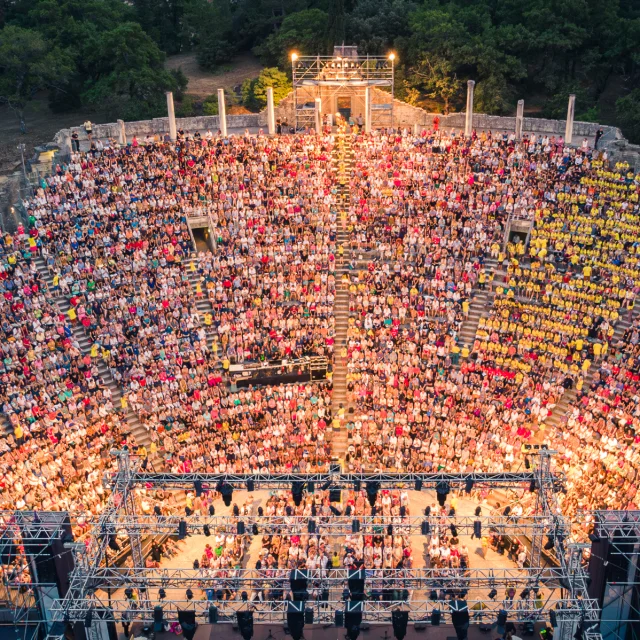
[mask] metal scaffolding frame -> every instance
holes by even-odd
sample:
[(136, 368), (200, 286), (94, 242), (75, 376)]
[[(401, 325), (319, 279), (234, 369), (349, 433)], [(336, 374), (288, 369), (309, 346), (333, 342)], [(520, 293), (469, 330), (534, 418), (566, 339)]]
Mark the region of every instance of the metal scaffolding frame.
[[(334, 466), (332, 473), (271, 475), (154, 474), (141, 471), (141, 461), (126, 451), (115, 451), (119, 469), (110, 480), (112, 493), (104, 511), (92, 525), (89, 544), (70, 544), (77, 558), (66, 597), (53, 603), (51, 614), (55, 622), (80, 622), (91, 616), (98, 621), (151, 620), (155, 606), (162, 606), (165, 620), (175, 620), (178, 609), (194, 609), (200, 621), (208, 621), (211, 607), (215, 607), (219, 622), (232, 622), (238, 609), (252, 606), (256, 623), (284, 622), (290, 593), (289, 570), (234, 569), (227, 574), (190, 568), (163, 569), (145, 567), (141, 543), (143, 535), (175, 535), (182, 520), (183, 534), (204, 532), (205, 524), (212, 530), (237, 532), (238, 519), (224, 516), (149, 516), (136, 513), (133, 489), (138, 486), (176, 490), (211, 489), (225, 483), (244, 490), (251, 479), (255, 487), (279, 487), (291, 490), (293, 481), (308, 489), (346, 488), (395, 487), (418, 483), (412, 489), (426, 488), (442, 492), (479, 487), (518, 488), (537, 491), (536, 512), (529, 516), (453, 516), (396, 517), (392, 516), (270, 517), (242, 517), (247, 535), (252, 535), (254, 524), (260, 534), (307, 532), (313, 528), (313, 535), (346, 535), (354, 532), (353, 520), (358, 520), (358, 534), (387, 532), (387, 526), (405, 534), (425, 534), (424, 523), (429, 523), (430, 532), (454, 525), (459, 533), (471, 534), (477, 521), (483, 530), (509, 535), (528, 535), (533, 547), (553, 546), (560, 566), (540, 566), (541, 549), (531, 548), (532, 565), (523, 569), (480, 569), (476, 568), (365, 570), (364, 621), (388, 624), (391, 611), (400, 606), (408, 610), (411, 622), (427, 620), (436, 609), (447, 615), (449, 597), (465, 597), (474, 621), (494, 618), (500, 610), (508, 610), (509, 620), (523, 622), (547, 621), (553, 609), (562, 640), (570, 640), (579, 623), (585, 640), (598, 640), (598, 603), (589, 597), (582, 553), (585, 545), (568, 544), (568, 526), (556, 507), (555, 492), (563, 485), (563, 478), (550, 472), (551, 451), (542, 450), (530, 453), (530, 469), (522, 473), (484, 474), (343, 474)], [(314, 621), (333, 624), (335, 610), (345, 610), (350, 571), (343, 569), (307, 571), (307, 581), (314, 594), (304, 605), (314, 610)], [(130, 540), (133, 567), (110, 567), (106, 550), (114, 535), (125, 531)], [(277, 588), (277, 598), (260, 600), (260, 586), (267, 582)], [(504, 590), (505, 597), (479, 597), (479, 590)], [(187, 598), (186, 589), (202, 589), (203, 599)], [(508, 597), (507, 586), (523, 589), (519, 597)], [(545, 600), (537, 596), (541, 588), (551, 591)], [(249, 602), (239, 597), (245, 590)]]
[[(24, 638), (31, 634), (36, 637), (50, 630), (51, 616), (46, 605), (59, 599), (58, 587), (56, 583), (39, 581), (37, 564), (44, 560), (44, 554), (54, 540), (64, 540), (65, 528), (69, 521), (69, 514), (65, 512), (13, 512), (0, 512), (0, 558), (3, 564), (8, 565), (20, 557), (25, 557), (29, 562), (31, 582), (26, 583), (7, 575), (1, 585), (0, 598), (11, 612), (11, 617), (17, 633), (22, 629)], [(32, 575), (34, 566), (36, 575)]]
[(315, 126), (315, 99), (321, 97), (319, 93), (322, 86), (328, 88), (331, 100), (342, 90), (349, 89), (353, 92), (361, 92), (360, 98), (364, 99), (364, 94), (367, 87), (376, 87), (390, 90), (390, 103), (369, 105), (372, 124), (379, 126), (393, 126), (393, 110), (395, 71), (394, 57), (376, 56), (338, 55), (335, 51), (333, 56), (292, 56), (292, 80), (294, 95), (294, 126), (296, 130)]
[(629, 637), (637, 638), (640, 625), (640, 511), (596, 511), (594, 515), (593, 542), (604, 541), (608, 543), (606, 557), (595, 557), (604, 563), (605, 568), (609, 563), (626, 576), (622, 579), (618, 576), (612, 580), (606, 579), (602, 605), (601, 621), (603, 639), (617, 639)]

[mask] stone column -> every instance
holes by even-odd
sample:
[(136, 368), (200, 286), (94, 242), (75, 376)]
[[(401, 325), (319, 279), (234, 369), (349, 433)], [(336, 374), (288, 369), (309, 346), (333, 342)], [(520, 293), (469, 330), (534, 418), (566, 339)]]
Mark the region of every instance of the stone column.
[(218, 96), (219, 118), (219, 128), (221, 132), (222, 137), (227, 137), (227, 130), (226, 109), (225, 102), (224, 89), (221, 88), (217, 90)]
[(117, 119), (117, 123), (119, 127), (119, 144), (123, 146), (127, 144), (125, 124), (123, 120)]
[(467, 99), (466, 103), (465, 126), (465, 137), (469, 138), (472, 134), (473, 128), (473, 101), (475, 81), (469, 80), (467, 83)]
[(521, 140), (523, 131), (523, 122), (524, 104), (524, 100), (519, 100), (517, 104), (516, 124), (515, 128), (515, 132), (516, 140)]
[(173, 92), (166, 92), (167, 103), (169, 124), (169, 131), (170, 139), (174, 142), (177, 138), (177, 133), (174, 104), (173, 97)]
[(267, 119), (268, 131), (269, 135), (274, 135), (276, 131), (275, 122), (275, 112), (273, 91), (273, 87), (267, 87)]
[(322, 131), (322, 101), (320, 97), (315, 98), (314, 111), (314, 116), (315, 128), (316, 134), (320, 135)]
[(367, 86), (365, 89), (365, 133), (371, 133), (371, 87)]
[(569, 95), (567, 116), (565, 134), (564, 140), (565, 144), (572, 144), (573, 130), (574, 119), (575, 109), (575, 94)]

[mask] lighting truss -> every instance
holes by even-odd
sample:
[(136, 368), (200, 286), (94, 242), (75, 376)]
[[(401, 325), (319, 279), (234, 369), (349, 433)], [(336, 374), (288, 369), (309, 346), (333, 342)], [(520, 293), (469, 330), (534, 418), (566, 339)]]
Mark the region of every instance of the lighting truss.
[[(211, 530), (236, 533), (239, 519), (245, 524), (246, 535), (251, 535), (255, 524), (259, 535), (305, 533), (314, 519), (315, 535), (343, 536), (352, 532), (353, 520), (359, 520), (358, 534), (384, 533), (390, 524), (394, 530), (417, 536), (426, 520), (433, 532), (455, 525), (461, 535), (473, 533), (474, 523), (480, 521), (483, 531), (530, 538), (531, 567), (524, 569), (452, 569), (447, 571), (427, 569), (367, 571), (366, 588), (370, 598), (364, 605), (364, 619), (371, 622), (389, 622), (391, 611), (401, 605), (408, 606), (411, 621), (427, 620), (435, 608), (447, 613), (447, 594), (464, 593), (473, 616), (478, 620), (507, 608), (511, 621), (546, 620), (553, 608), (562, 640), (570, 640), (577, 622), (582, 623), (587, 640), (597, 640), (598, 603), (588, 597), (582, 557), (583, 546), (569, 544), (569, 529), (555, 502), (555, 492), (562, 486), (563, 477), (550, 471), (551, 451), (532, 452), (533, 468), (525, 473), (410, 474), (404, 473), (343, 474), (334, 466), (329, 473), (303, 474), (202, 474), (143, 473), (140, 469), (140, 461), (126, 452), (116, 452), (119, 470), (111, 480), (113, 491), (105, 510), (91, 528), (89, 547), (80, 546), (69, 593), (50, 608), (55, 621), (82, 621), (90, 609), (97, 620), (151, 619), (154, 606), (163, 606), (165, 620), (175, 620), (178, 609), (194, 609), (200, 618), (208, 619), (210, 606), (218, 608), (218, 621), (230, 622), (238, 609), (252, 605), (256, 622), (280, 622), (287, 616), (285, 599), (249, 604), (239, 597), (243, 591), (256, 599), (264, 584), (276, 585), (284, 598), (289, 588), (289, 571), (262, 572), (254, 569), (231, 570), (226, 574), (193, 569), (146, 569), (141, 546), (141, 537), (177, 534), (180, 520), (188, 533), (200, 533), (207, 524)], [(403, 487), (413, 489), (417, 481), (425, 489), (469, 490), (473, 488), (532, 489), (537, 493), (534, 516), (429, 516), (395, 517), (371, 516), (291, 517), (161, 516), (137, 514), (133, 493), (135, 486), (192, 491), (197, 481), (204, 491), (213, 489), (222, 481), (237, 489), (246, 489), (249, 479), (256, 488), (292, 488), (292, 483), (345, 489), (375, 481), (379, 488)], [(317, 597), (319, 590), (324, 598), (309, 600), (305, 605), (313, 609), (317, 622), (332, 623), (335, 611), (346, 607), (340, 597), (348, 580), (346, 570), (330, 570), (325, 574), (310, 571), (309, 580)], [(131, 541), (133, 568), (108, 567), (106, 548), (113, 535), (125, 531)], [(505, 590), (515, 584), (528, 589), (527, 597), (513, 600), (481, 598), (479, 590)], [(542, 567), (541, 550), (545, 536), (552, 540), (559, 567)], [(182, 600), (188, 587), (200, 588), (208, 596), (226, 590), (227, 600)], [(552, 591), (544, 602), (535, 596), (541, 586)], [(423, 600), (426, 592), (436, 593), (435, 599)], [(159, 601), (160, 588), (170, 591)], [(381, 601), (382, 592), (393, 599)]]
[[(371, 583), (381, 582), (387, 587), (397, 589), (439, 590), (444, 589), (468, 590), (474, 588), (489, 589), (502, 585), (539, 588), (557, 589), (565, 576), (560, 569), (552, 567), (539, 568), (522, 568), (483, 569), (479, 568), (455, 569), (416, 568), (412, 569), (366, 569), (366, 582)], [(151, 588), (184, 588), (201, 584), (203, 589), (209, 588), (207, 584), (234, 591), (250, 590), (270, 581), (281, 580), (288, 583), (291, 571), (287, 569), (268, 570), (262, 569), (209, 570), (186, 568), (158, 568), (103, 567), (93, 572), (93, 588), (100, 590), (144, 587)], [(342, 591), (347, 585), (349, 569), (331, 569), (327, 570), (305, 570), (309, 583), (317, 584), (324, 588)]]
[[(156, 604), (163, 608), (164, 620), (176, 620), (178, 610), (193, 610), (200, 622), (207, 621), (211, 605), (217, 608), (219, 622), (235, 622), (235, 615), (238, 611), (252, 609), (255, 623), (282, 622), (286, 619), (287, 600), (245, 601), (240, 599), (224, 600), (189, 600), (182, 596), (178, 598), (168, 598)], [(472, 618), (477, 622), (485, 618), (495, 620), (499, 611), (506, 608), (511, 622), (540, 621), (548, 619), (549, 609), (556, 609), (558, 622), (575, 620), (584, 604), (582, 600), (556, 597), (546, 600), (544, 606), (533, 598), (513, 600), (466, 599)], [(72, 603), (64, 612), (72, 620), (83, 620), (90, 607), (97, 619), (120, 621), (133, 619), (152, 620), (154, 606), (142, 605), (128, 598), (112, 596), (108, 605), (96, 596), (90, 601), (85, 600)], [(368, 621), (389, 623), (392, 611), (400, 607), (409, 611), (409, 620), (413, 622), (428, 621), (434, 609), (447, 616), (449, 605), (448, 599), (432, 600), (408, 598), (408, 600), (364, 600), (363, 605), (363, 618)], [(345, 609), (346, 601), (335, 597), (327, 600), (307, 600), (304, 607), (314, 610), (314, 623), (334, 623), (334, 611)], [(54, 605), (53, 615), (62, 615), (59, 602)]]

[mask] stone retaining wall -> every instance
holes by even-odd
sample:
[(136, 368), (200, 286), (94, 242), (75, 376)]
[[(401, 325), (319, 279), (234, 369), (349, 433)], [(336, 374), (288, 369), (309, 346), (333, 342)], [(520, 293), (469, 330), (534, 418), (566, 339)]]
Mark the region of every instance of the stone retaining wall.
[[(593, 138), (598, 129), (602, 128), (604, 132), (602, 147), (606, 148), (614, 161), (624, 160), (640, 171), (640, 145), (629, 144), (619, 129), (610, 126), (576, 121), (574, 125), (574, 143), (579, 144), (584, 137)], [(400, 127), (431, 127), (435, 116), (439, 116), (441, 128), (464, 129), (465, 113), (457, 113), (446, 115), (431, 113), (396, 99), (394, 103), (394, 124)], [(127, 141), (131, 140), (133, 136), (164, 135), (169, 133), (168, 117), (144, 121), (126, 122)], [(473, 126), (477, 131), (515, 131), (515, 116), (496, 116), (474, 113)], [(523, 121), (523, 132), (533, 132), (564, 137), (566, 121), (525, 117)], [(245, 129), (267, 128), (266, 110), (257, 114), (227, 115), (227, 130), (239, 132)], [(200, 116), (188, 118), (176, 118), (177, 128), (192, 131), (217, 131), (219, 127), (219, 116)], [(77, 130), (81, 141), (87, 138), (83, 126), (60, 130), (53, 139), (64, 155), (71, 150), (71, 134)], [(294, 122), (293, 91), (279, 103), (275, 110), (276, 117), (290, 124)], [(118, 139), (120, 130), (118, 123), (92, 125), (94, 137)], [(377, 88), (373, 88), (375, 103), (388, 102), (390, 95)]]

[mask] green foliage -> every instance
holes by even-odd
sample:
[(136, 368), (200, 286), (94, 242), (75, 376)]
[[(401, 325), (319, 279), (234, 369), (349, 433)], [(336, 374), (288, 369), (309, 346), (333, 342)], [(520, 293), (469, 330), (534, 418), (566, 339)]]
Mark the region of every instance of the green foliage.
[(326, 53), (332, 53), (334, 45), (345, 43), (346, 29), (346, 19), (345, 4), (344, 0), (330, 0), (329, 15), (329, 20), (326, 38)]
[(196, 51), (199, 65), (204, 69), (215, 70), (220, 64), (230, 61), (237, 52), (235, 45), (231, 5), (229, 0), (185, 0), (186, 4), (184, 10), (184, 27), (185, 37)]
[(133, 0), (136, 19), (145, 31), (168, 56), (180, 52), (185, 45), (184, 28), (184, 22), (185, 0)]
[(274, 94), (274, 102), (276, 107), (282, 99), (287, 96), (292, 89), (292, 86), (286, 74), (276, 68), (264, 68), (258, 78), (252, 80), (248, 79), (244, 81), (241, 91), (242, 101), (243, 105), (249, 110), (258, 111), (264, 109), (267, 103), (266, 91), (268, 87), (272, 87)]
[[(211, 116), (219, 114), (218, 96), (217, 93), (209, 96), (203, 101), (202, 110), (203, 115)], [(238, 99), (235, 93), (225, 89), (225, 103), (227, 111), (230, 107), (238, 104)]]
[(50, 45), (38, 32), (14, 26), (5, 26), (0, 32), (0, 102), (7, 104), (22, 122), (24, 118), (24, 110), (28, 102), (41, 90), (53, 88), (57, 82), (63, 83), (73, 72), (73, 62), (63, 51)]
[(256, 49), (256, 53), (262, 57), (268, 64), (276, 64), (282, 69), (288, 69), (290, 64), (290, 53), (295, 50), (299, 55), (317, 55), (324, 52), (325, 46), (325, 41), (328, 24), (328, 14), (318, 9), (309, 9), (292, 14), (284, 19), (279, 30), (268, 37), (262, 46)]
[(636, 88), (627, 95), (621, 98), (616, 101), (616, 112), (617, 120), (624, 134), (634, 143), (640, 143), (640, 89)]
[(196, 97), (192, 95), (185, 94), (182, 99), (179, 105), (176, 109), (176, 116), (181, 118), (188, 117), (192, 117), (197, 115), (197, 108)]
[(583, 87), (576, 83), (572, 83), (556, 93), (545, 102), (543, 109), (543, 116), (547, 118), (558, 119), (565, 119), (567, 114), (569, 95), (576, 95), (576, 113), (583, 110), (586, 111), (593, 106), (594, 101)]

